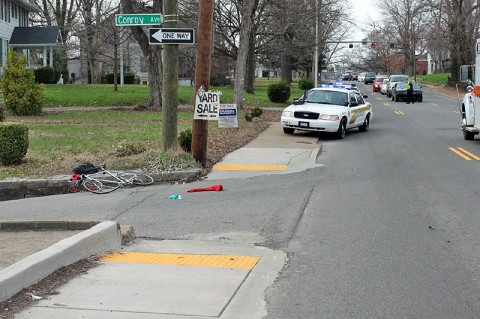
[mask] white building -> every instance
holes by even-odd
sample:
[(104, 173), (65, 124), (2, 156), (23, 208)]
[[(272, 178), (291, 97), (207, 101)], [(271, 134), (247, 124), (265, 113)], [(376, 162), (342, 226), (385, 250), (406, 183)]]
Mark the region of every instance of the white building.
[(43, 66), (53, 66), (53, 50), (57, 45), (62, 43), (59, 27), (30, 27), (28, 17), (30, 12), (35, 12), (40, 11), (33, 0), (0, 0), (0, 67), (6, 66), (6, 59), (9, 47), (21, 50), (27, 55), (27, 61), (29, 56), (29, 49), (43, 49)]

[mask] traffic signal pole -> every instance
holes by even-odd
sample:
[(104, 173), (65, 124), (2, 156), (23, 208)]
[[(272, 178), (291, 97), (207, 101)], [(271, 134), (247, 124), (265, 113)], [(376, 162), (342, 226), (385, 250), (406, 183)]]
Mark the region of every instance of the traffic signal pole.
[[(195, 96), (202, 86), (204, 91), (208, 91), (210, 82), (211, 56), (212, 49), (213, 7), (213, 0), (199, 0), (199, 8), (197, 34), (197, 48), (196, 57), (195, 80)], [(201, 163), (204, 168), (207, 164), (207, 159), (208, 121), (194, 119), (192, 126), (192, 141), (191, 148), (192, 154), (197, 161)]]

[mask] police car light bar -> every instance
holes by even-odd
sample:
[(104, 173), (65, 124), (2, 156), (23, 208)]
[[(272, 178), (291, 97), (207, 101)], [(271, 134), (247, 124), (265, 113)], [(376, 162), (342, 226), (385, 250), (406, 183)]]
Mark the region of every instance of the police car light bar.
[(321, 84), (317, 87), (322, 88), (338, 88), (350, 90), (352, 89), (353, 85), (349, 84), (344, 84), (341, 82), (332, 82), (325, 84)]

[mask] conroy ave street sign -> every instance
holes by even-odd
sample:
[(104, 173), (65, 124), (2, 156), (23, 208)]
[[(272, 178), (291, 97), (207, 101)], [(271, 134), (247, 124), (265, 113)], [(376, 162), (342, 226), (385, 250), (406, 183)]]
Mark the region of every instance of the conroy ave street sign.
[(163, 22), (163, 18), (161, 14), (115, 14), (115, 20), (116, 26), (132, 26), (153, 25), (161, 25)]
[(149, 43), (152, 44), (195, 44), (194, 29), (170, 28), (149, 28)]

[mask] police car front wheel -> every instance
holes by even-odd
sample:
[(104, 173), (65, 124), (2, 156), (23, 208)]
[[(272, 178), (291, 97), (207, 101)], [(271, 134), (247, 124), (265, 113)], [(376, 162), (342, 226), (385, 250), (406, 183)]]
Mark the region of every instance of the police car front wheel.
[(346, 120), (347, 119), (343, 118), (342, 119), (340, 122), (339, 127), (336, 134), (339, 139), (344, 139), (346, 134)]
[(365, 132), (369, 130), (369, 116), (367, 116), (364, 121), (362, 125), (359, 128), (359, 129), (361, 132)]

